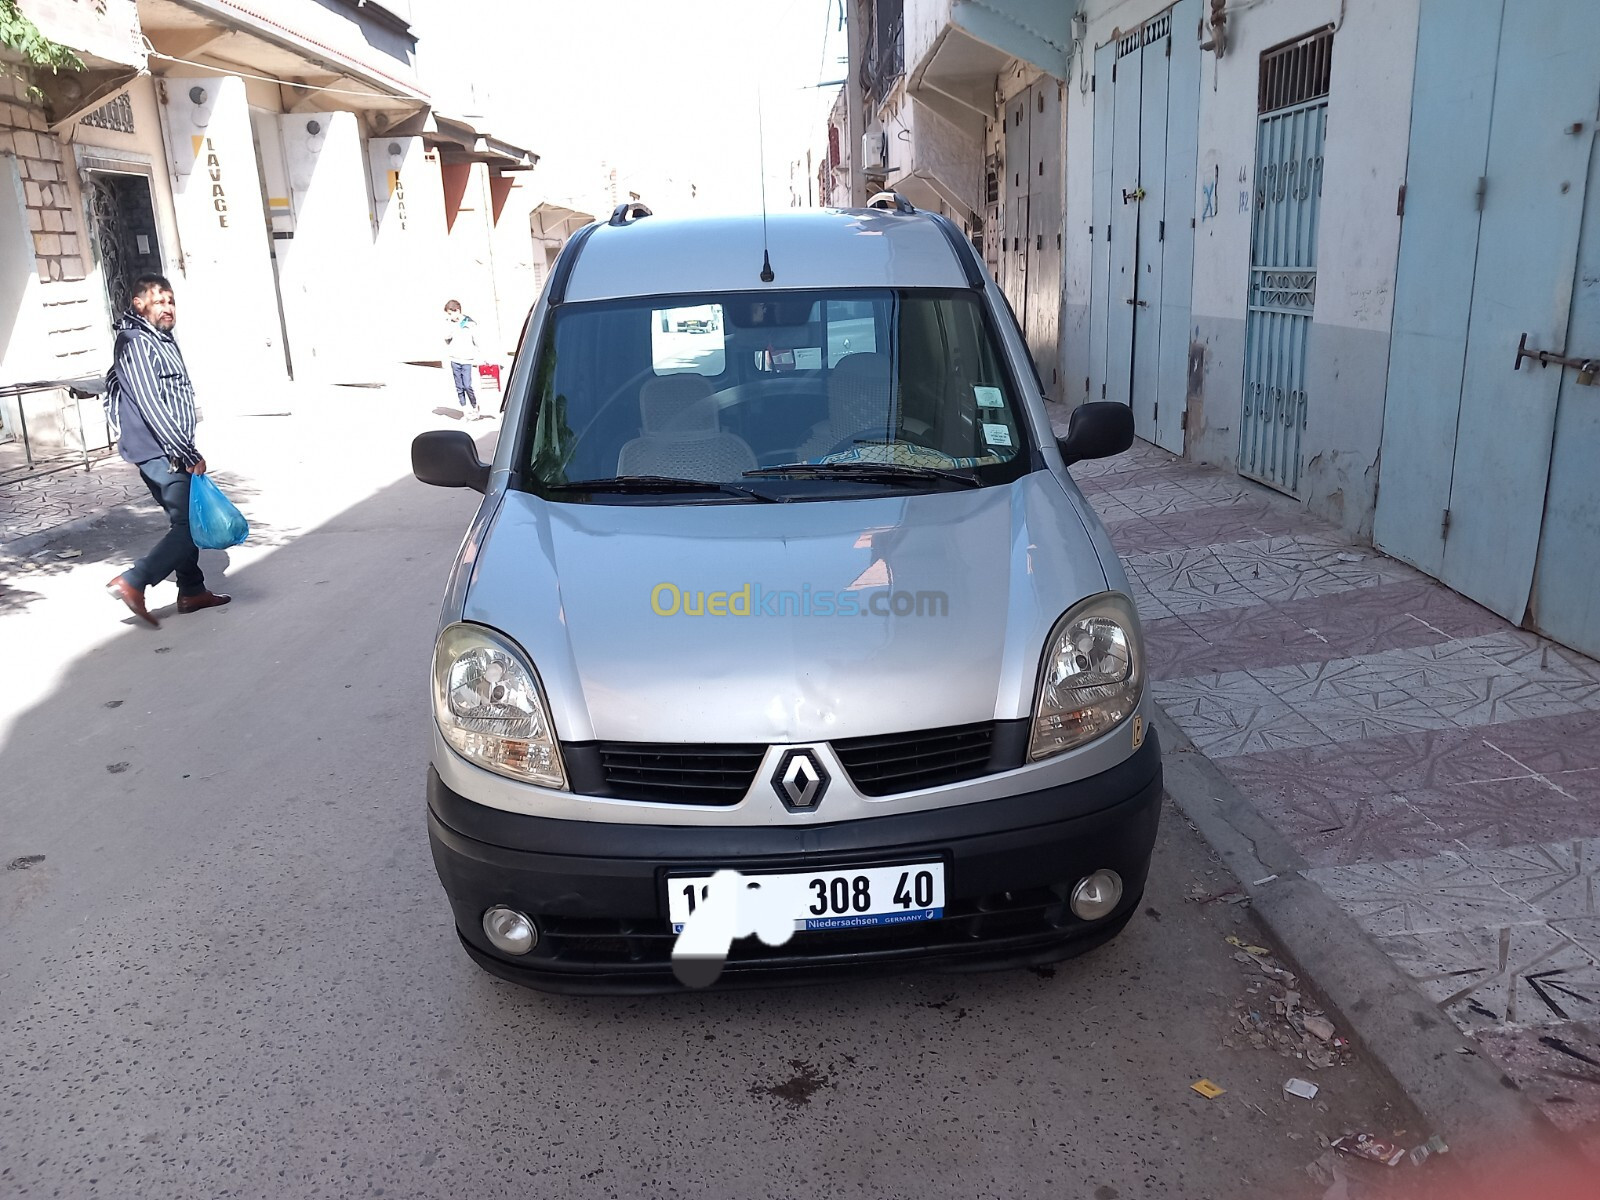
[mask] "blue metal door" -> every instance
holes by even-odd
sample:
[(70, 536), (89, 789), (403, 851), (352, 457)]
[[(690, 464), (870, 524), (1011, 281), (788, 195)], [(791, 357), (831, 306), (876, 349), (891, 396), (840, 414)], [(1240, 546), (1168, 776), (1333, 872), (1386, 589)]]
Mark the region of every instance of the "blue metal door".
[(1160, 295), (1151, 301), (1159, 305), (1160, 333), (1158, 376), (1158, 405), (1154, 442), (1173, 453), (1183, 453), (1188, 381), (1188, 360), (1192, 304), (1196, 206), (1196, 173), (1198, 154), (1198, 110), (1201, 56), (1195, 38), (1185, 36), (1199, 20), (1200, 0), (1182, 0), (1170, 12), (1165, 155), (1164, 207), (1160, 230), (1163, 258), (1163, 277)]
[(1171, 43), (1171, 16), (1166, 14), (1149, 23), (1144, 29), (1139, 78), (1140, 108), (1136, 197), (1132, 208), (1136, 224), (1134, 289), (1128, 298), (1133, 315), (1132, 374), (1131, 400), (1137, 436), (1154, 443), (1159, 406), (1159, 355), (1164, 246), (1168, 68)]
[[(1569, 365), (1542, 368), (1562, 371), (1544, 516), (1529, 611), (1531, 624), (1550, 636), (1600, 659), (1600, 465), (1600, 376)], [(1589, 169), (1571, 315), (1566, 326), (1566, 358), (1600, 361), (1600, 155), (1591, 136)], [(1531, 363), (1523, 361), (1523, 370), (1533, 369)]]
[(1316, 245), (1327, 113), (1327, 82), (1332, 40), (1326, 33), (1263, 56), (1249, 286), (1247, 300), (1245, 370), (1238, 472), (1290, 494), (1298, 494), (1301, 470), (1301, 445), (1307, 414), (1305, 367), (1316, 293)]
[(1134, 314), (1137, 297), (1138, 195), (1140, 159), (1141, 62), (1142, 31), (1137, 30), (1119, 39), (1111, 77), (1114, 130), (1111, 150), (1112, 166), (1110, 205), (1111, 213), (1108, 221), (1109, 269), (1107, 332), (1108, 357), (1104, 399), (1127, 405), (1131, 402), (1131, 359), (1135, 330)]
[(1424, 0), (1420, 20), (1382, 442), (1374, 540), (1377, 546), (1437, 577), (1442, 570), (1444, 539), (1442, 515), (1449, 503), (1481, 214), (1476, 199), (1479, 181), (1484, 178), (1504, 0)]
[(1192, 290), (1200, 53), (1195, 41), (1181, 34), (1198, 23), (1200, 0), (1183, 0), (1096, 51), (1091, 280), (1089, 395), (1131, 405), (1137, 435), (1174, 452), (1182, 453)]
[[(1094, 71), (1095, 91), (1093, 145), (1091, 224), (1090, 342), (1086, 399), (1107, 398), (1108, 358), (1108, 318), (1110, 302), (1110, 250), (1109, 243), (1113, 170), (1114, 107), (1110, 82), (1117, 52), (1117, 43), (1109, 42), (1096, 50)], [(1100, 81), (1106, 81), (1103, 91)]]
[(1598, 271), (1590, 181), (1600, 79), (1600, 25), (1584, 7), (1557, 0), (1473, 0), (1470, 10), (1455, 0), (1423, 0), (1411, 139), (1375, 536), (1377, 543), (1514, 622), (1536, 625), (1577, 646), (1600, 648), (1594, 605), (1598, 438), (1585, 414), (1595, 394), (1573, 370), (1519, 359), (1519, 344), (1573, 356), (1599, 352), (1595, 305), (1584, 277)]
[(1004, 265), (1001, 284), (1026, 338), (1027, 332), (1027, 279), (1029, 260), (1026, 244), (1029, 234), (1030, 182), (1028, 177), (1030, 157), (1030, 124), (1027, 111), (1027, 97), (1025, 93), (1011, 99), (1007, 106), (1005, 126), (1005, 212), (1002, 261)]

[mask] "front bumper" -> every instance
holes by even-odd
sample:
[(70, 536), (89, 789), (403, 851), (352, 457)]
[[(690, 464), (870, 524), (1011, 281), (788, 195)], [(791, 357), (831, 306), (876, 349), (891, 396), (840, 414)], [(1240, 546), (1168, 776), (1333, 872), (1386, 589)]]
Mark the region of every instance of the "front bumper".
[[(428, 828), (434, 861), (466, 950), (483, 969), (514, 982), (550, 991), (635, 993), (682, 990), (669, 965), (674, 936), (666, 916), (667, 875), (731, 868), (745, 873), (940, 860), (945, 863), (946, 915), (938, 921), (858, 929), (798, 932), (783, 946), (769, 947), (753, 937), (735, 941), (717, 987), (758, 986), (914, 970), (975, 970), (1044, 964), (1079, 954), (1115, 936), (1140, 903), (1157, 829), (1162, 783), (1159, 746), (1152, 730), (1139, 750), (1112, 770), (1072, 784), (1007, 798), (922, 812), (830, 824), (692, 827), (583, 822), (533, 817), (477, 805), (447, 788), (430, 766)], [(535, 951), (518, 959), (494, 951), (481, 930), (482, 912), (498, 902), (533, 916), (542, 934)], [(1067, 901), (1075, 882), (1102, 867), (1117, 871), (1124, 881), (1124, 896), (1113, 913), (1094, 923), (1072, 916)]]

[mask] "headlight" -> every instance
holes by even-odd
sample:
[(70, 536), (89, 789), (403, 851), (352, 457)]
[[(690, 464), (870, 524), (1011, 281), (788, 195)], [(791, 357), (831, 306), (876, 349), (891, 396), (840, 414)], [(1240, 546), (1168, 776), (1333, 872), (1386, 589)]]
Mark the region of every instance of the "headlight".
[(1107, 592), (1084, 601), (1062, 617), (1052, 629), (1040, 671), (1029, 752), (1030, 761), (1046, 758), (1098, 738), (1132, 715), (1142, 695), (1144, 665), (1141, 637), (1136, 612), (1127, 596)]
[(567, 788), (564, 769), (536, 672), (512, 641), (484, 627), (459, 623), (446, 628), (437, 641), (433, 667), (433, 686), (436, 721), (447, 742), (468, 761), (510, 778), (558, 789)]

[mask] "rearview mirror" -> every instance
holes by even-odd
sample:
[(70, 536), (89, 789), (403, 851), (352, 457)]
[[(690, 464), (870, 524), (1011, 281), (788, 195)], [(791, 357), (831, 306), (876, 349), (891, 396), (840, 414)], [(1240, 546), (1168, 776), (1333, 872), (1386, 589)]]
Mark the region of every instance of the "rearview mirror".
[(1067, 466), (1084, 460), (1108, 457), (1124, 452), (1131, 447), (1134, 436), (1134, 423), (1130, 407), (1116, 402), (1103, 401), (1083, 404), (1072, 412), (1067, 435), (1057, 441)]
[(412, 469), (416, 478), (424, 483), (445, 487), (468, 487), (481, 493), (486, 492), (490, 471), (489, 465), (479, 459), (475, 443), (467, 433), (457, 430), (437, 430), (421, 433), (414, 438), (411, 449)]

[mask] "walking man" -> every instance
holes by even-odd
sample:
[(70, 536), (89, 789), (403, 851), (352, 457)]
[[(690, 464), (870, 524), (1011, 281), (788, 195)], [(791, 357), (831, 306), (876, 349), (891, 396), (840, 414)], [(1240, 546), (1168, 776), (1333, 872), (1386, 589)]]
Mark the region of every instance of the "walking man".
[(179, 591), (177, 612), (188, 613), (229, 603), (231, 596), (209, 592), (199, 565), (199, 552), (190, 533), (188, 514), (191, 475), (207, 473), (206, 462), (194, 445), (196, 418), (193, 387), (173, 333), (177, 313), (171, 283), (160, 275), (140, 275), (132, 285), (129, 310), (117, 321), (113, 364), (107, 378), (106, 405), (124, 459), (136, 465), (153, 498), (163, 507), (170, 525), (166, 534), (147, 555), (108, 584), (107, 591), (147, 624), (159, 628), (159, 622), (147, 609), (144, 590), (175, 574)]
[(476, 322), (464, 313), (459, 302), (451, 298), (445, 305), (444, 312), (446, 324), (445, 340), (458, 401), (465, 417), (470, 411), (470, 419), (477, 419), (480, 415), (472, 379), (477, 367), (478, 350), (475, 332)]

